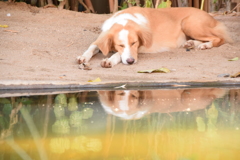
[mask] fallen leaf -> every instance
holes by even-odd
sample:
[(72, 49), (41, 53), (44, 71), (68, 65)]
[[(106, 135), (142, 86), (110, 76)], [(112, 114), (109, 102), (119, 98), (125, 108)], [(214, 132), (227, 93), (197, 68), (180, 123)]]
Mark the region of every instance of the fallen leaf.
[(162, 73), (166, 73), (170, 72), (170, 70), (166, 68), (160, 68), (158, 69), (146, 70), (138, 71), (138, 73), (153, 73), (157, 72)]
[(126, 88), (126, 84), (120, 86), (114, 87), (115, 89), (122, 88)]
[(0, 27), (5, 28), (9, 27), (7, 26), (9, 25), (0, 25)]
[(89, 63), (84, 63), (79, 65), (79, 69), (86, 70), (92, 70), (92, 68), (91, 68)]
[(227, 60), (230, 61), (235, 61), (239, 60), (239, 57), (236, 57), (232, 59)]
[(239, 72), (235, 74), (230, 76), (231, 78), (235, 78), (240, 77), (240, 72)]
[(226, 73), (222, 73), (224, 74), (220, 74), (216, 77), (230, 77), (230, 74)]
[(88, 82), (101, 82), (101, 79), (99, 77), (94, 80), (88, 80)]

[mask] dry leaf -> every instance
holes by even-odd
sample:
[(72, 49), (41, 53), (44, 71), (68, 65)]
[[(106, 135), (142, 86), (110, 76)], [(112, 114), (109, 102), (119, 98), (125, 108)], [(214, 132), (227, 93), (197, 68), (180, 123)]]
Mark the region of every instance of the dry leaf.
[(230, 74), (226, 73), (222, 73), (224, 74), (220, 74), (216, 77), (230, 77)]
[(170, 70), (166, 68), (160, 68), (158, 69), (146, 70), (138, 71), (138, 73), (153, 73), (157, 72), (160, 73), (166, 73), (170, 72)]
[(79, 65), (79, 69), (86, 70), (92, 70), (92, 68), (91, 68), (89, 63), (84, 63)]
[(7, 25), (0, 25), (0, 27), (5, 28), (10, 27)]
[(240, 77), (240, 72), (237, 73), (233, 75), (231, 75), (231, 78), (235, 78)]
[(116, 87), (114, 87), (115, 89), (122, 88), (126, 88), (126, 84)]
[(232, 59), (227, 60), (230, 61), (235, 61), (239, 60), (239, 57), (236, 57)]
[(101, 79), (99, 77), (94, 80), (88, 80), (88, 82), (101, 82)]

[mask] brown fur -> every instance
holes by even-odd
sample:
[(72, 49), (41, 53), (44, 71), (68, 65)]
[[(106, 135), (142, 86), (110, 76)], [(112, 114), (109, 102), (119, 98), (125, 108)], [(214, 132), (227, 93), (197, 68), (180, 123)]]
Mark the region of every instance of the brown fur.
[[(228, 34), (226, 27), (221, 23), (216, 20), (207, 13), (198, 9), (185, 7), (186, 8), (177, 8), (155, 9), (148, 8), (132, 7), (113, 15), (114, 18), (122, 14), (129, 14), (136, 17), (134, 14), (139, 14), (147, 20), (147, 24), (139, 24), (129, 19), (125, 25), (115, 23), (109, 30), (102, 32), (96, 41), (91, 44), (97, 46), (101, 50), (104, 55), (106, 55), (111, 51), (115, 51), (120, 54), (109, 60), (107, 58), (102, 64), (103, 67), (111, 67), (120, 62), (120, 58), (123, 63), (127, 64), (128, 60), (134, 59), (136, 63), (138, 58), (138, 53), (157, 53), (165, 51), (168, 51), (173, 48), (184, 47), (196, 47), (199, 49), (209, 49), (213, 47), (217, 47), (225, 43), (232, 41)], [(123, 45), (123, 41), (119, 39), (119, 33), (123, 30), (128, 30), (128, 47), (130, 45), (128, 57), (123, 60), (122, 56), (124, 53), (125, 46)], [(89, 53), (84, 53), (83, 56), (78, 58), (78, 62), (82, 63), (86, 61), (85, 56), (91, 57)], [(188, 41), (189, 38), (193, 40)], [(118, 62), (113, 63), (114, 60)]]
[[(123, 113), (127, 113), (125, 114), (130, 116), (138, 112), (147, 111), (142, 116), (146, 114), (157, 112), (164, 113), (176, 112), (189, 111), (200, 110), (205, 108), (211, 104), (216, 98), (219, 98), (225, 95), (226, 91), (222, 89), (187, 89), (183, 90), (164, 90), (142, 91), (130, 91), (130, 96), (125, 99), (124, 96), (124, 91), (99, 91), (99, 99), (101, 103), (104, 107), (104, 109), (111, 110), (112, 113), (117, 116)], [(119, 103), (122, 99), (133, 103), (128, 103), (129, 110), (125, 111), (120, 109)], [(137, 117), (133, 117), (133, 119), (135, 118)]]

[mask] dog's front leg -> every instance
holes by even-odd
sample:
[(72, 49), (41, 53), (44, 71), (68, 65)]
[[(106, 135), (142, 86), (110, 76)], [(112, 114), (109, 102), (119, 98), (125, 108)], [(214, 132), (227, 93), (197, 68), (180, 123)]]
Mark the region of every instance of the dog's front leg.
[(104, 68), (110, 68), (116, 65), (121, 62), (121, 56), (118, 52), (114, 54), (109, 58), (103, 59), (101, 63), (101, 66)]
[(86, 63), (93, 57), (91, 56), (93, 56), (99, 52), (99, 50), (98, 46), (93, 43), (94, 44), (91, 44), (87, 50), (83, 53), (83, 55), (77, 57), (77, 60), (79, 64)]

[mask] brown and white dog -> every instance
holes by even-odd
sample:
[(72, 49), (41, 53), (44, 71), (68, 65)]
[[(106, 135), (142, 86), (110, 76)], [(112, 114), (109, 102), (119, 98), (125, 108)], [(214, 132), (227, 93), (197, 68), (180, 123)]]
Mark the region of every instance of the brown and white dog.
[(200, 110), (205, 108), (209, 105), (217, 98), (224, 96), (227, 90), (214, 88), (212, 89), (189, 89), (181, 90), (183, 89), (173, 90), (154, 90), (150, 91), (150, 90), (141, 91), (133, 90), (129, 91), (129, 90), (105, 91), (98, 91), (99, 97), (100, 102), (104, 109), (107, 113), (124, 119), (137, 119), (141, 118), (146, 115), (157, 112), (163, 113), (180, 112), (186, 111), (188, 112), (196, 110)]
[(106, 56), (111, 50), (117, 52), (109, 58), (105, 59), (101, 62), (101, 66), (107, 68), (112, 67), (121, 62), (124, 64), (132, 64), (137, 62), (138, 58), (138, 53), (157, 53), (180, 47), (192, 48), (195, 47), (202, 50), (220, 46), (226, 42), (231, 42), (231, 38), (227, 35), (226, 27), (221, 23), (216, 20), (207, 13), (195, 8), (177, 8), (155, 9), (147, 8), (133, 7), (118, 12), (104, 22), (101, 33), (95, 42), (92, 43), (82, 56), (77, 56), (78, 64), (86, 63), (96, 54), (100, 51)]

